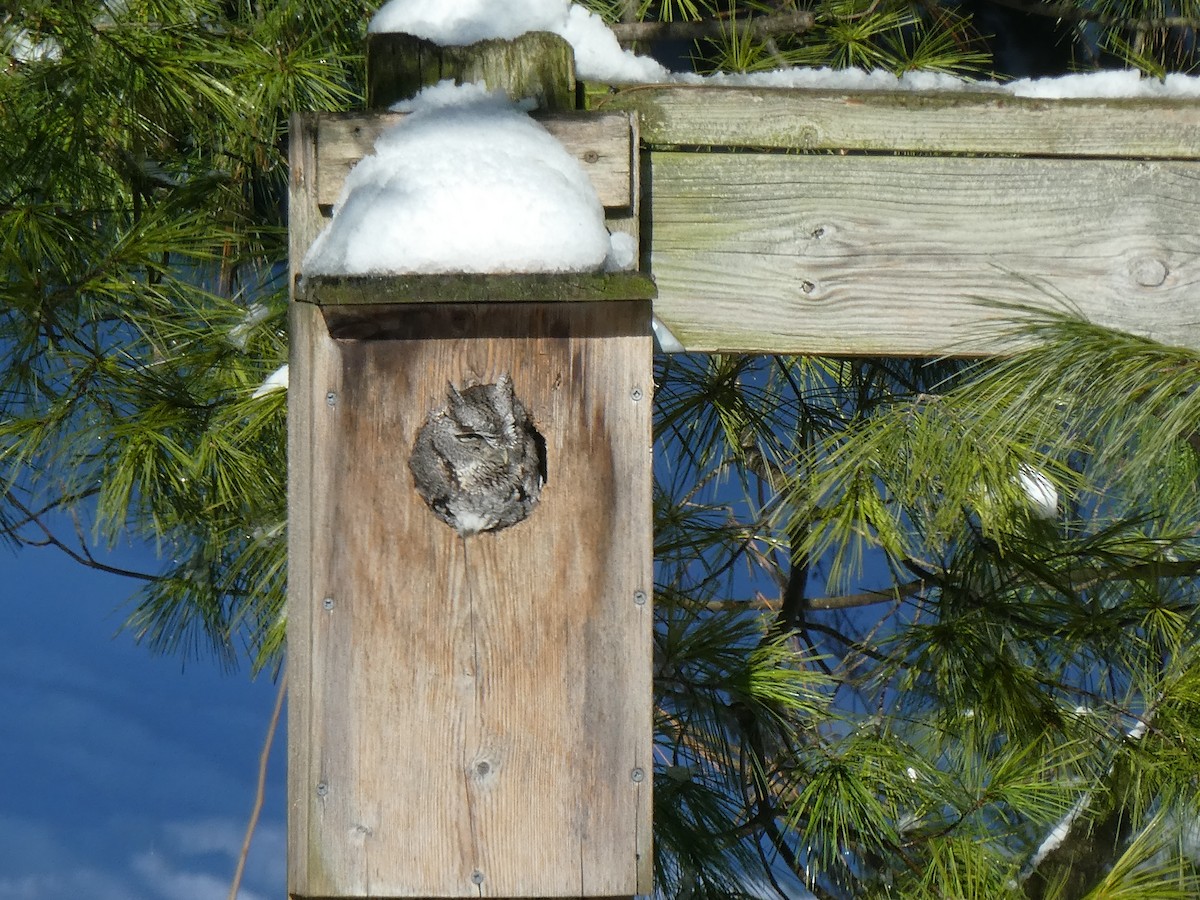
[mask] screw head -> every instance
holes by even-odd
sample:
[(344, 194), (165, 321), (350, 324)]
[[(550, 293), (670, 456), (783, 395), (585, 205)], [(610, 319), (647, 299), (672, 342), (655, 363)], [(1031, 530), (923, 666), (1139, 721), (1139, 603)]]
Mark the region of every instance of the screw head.
[(328, 784), (322, 781), (316, 785), (316, 791), (317, 795), (322, 797), (327, 795), (328, 791)]
[(331, 597), (327, 597), (323, 599), (322, 605), (325, 610), (332, 610), (334, 607), (334, 599)]
[(471, 877), (471, 881), (476, 885), (482, 884), (485, 878), (484, 874), (481, 871), (477, 870), (472, 873)]
[(641, 387), (634, 387), (631, 392), (631, 399), (636, 402), (640, 401), (643, 397), (643, 393)]
[(645, 776), (644, 770), (640, 767), (636, 767), (631, 770), (630, 776), (632, 781), (636, 783), (640, 783), (644, 780)]
[(331, 391), (326, 393), (326, 401), (327, 405), (331, 407), (336, 405), (337, 397), (336, 392)]
[(633, 595), (633, 600), (635, 604), (641, 606), (646, 604), (647, 600), (647, 595), (645, 591), (641, 590), (636, 590)]

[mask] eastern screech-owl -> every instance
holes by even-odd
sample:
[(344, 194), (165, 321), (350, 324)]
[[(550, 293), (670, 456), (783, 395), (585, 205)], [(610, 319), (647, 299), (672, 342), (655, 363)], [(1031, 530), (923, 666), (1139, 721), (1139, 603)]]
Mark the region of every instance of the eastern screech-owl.
[(504, 373), (495, 384), (479, 384), (459, 390), (449, 384), (446, 407), (432, 413), (418, 433), (409, 463), (418, 492), (436, 515), (464, 536), (507, 527), (524, 519), (537, 504), (545, 475), (545, 444), (521, 402), (516, 397), (510, 376)]

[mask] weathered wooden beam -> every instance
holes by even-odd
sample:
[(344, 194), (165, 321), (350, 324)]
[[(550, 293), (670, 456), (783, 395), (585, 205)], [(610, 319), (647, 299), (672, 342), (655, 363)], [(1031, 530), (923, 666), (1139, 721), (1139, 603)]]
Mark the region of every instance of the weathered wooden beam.
[[(320, 309), (310, 304), (289, 303), (289, 371), (312, 372), (310, 377), (290, 379), (288, 394), (288, 616), (287, 629), (288, 651), (287, 771), (288, 895), (306, 879), (307, 853), (297, 851), (297, 836), (311, 834), (311, 804), (302, 800), (318, 774), (313, 767), (316, 760), (309, 744), (320, 709), (314, 709), (312, 616), (296, 613), (318, 589), (316, 559), (327, 555), (332, 533), (323, 512), (329, 509), (328, 485), (314, 479), (314, 473), (327, 469), (329, 444), (320, 440), (323, 432), (308, 411), (316, 409), (315, 389), (332, 380), (333, 342), (321, 322)], [(289, 285), (297, 284), (302, 257), (324, 223), (315, 196), (316, 171), (316, 144), (305, 117), (293, 116), (290, 129), (289, 238)], [(295, 490), (297, 485), (308, 486), (304, 493)]]
[(1153, 98), (1123, 99), (1033, 99), (993, 93), (859, 92), (776, 88), (641, 85), (621, 88), (590, 101), (596, 111), (626, 110), (638, 113), (643, 144), (656, 147), (734, 147), (810, 151), (1051, 156), (1190, 159), (1200, 157), (1200, 104), (1191, 99)]
[[(581, 162), (604, 206), (610, 209), (629, 208), (633, 201), (631, 146), (637, 148), (636, 138), (631, 141), (631, 114), (619, 112), (605, 115), (581, 113), (558, 113), (537, 115), (537, 120)], [(323, 113), (315, 114), (318, 181), (316, 187), (318, 203), (325, 208), (337, 201), (348, 172), (359, 160), (373, 152), (375, 142), (381, 133), (404, 119), (404, 113)]]
[(391, 303), (401, 304), (461, 302), (578, 302), (596, 300), (654, 299), (655, 291), (654, 281), (635, 270), (592, 274), (586, 273), (489, 275), (485, 278), (478, 275), (460, 274), (337, 276), (316, 276), (302, 279), (296, 300), (315, 303), (323, 308)]
[(1196, 300), (1200, 276), (1200, 161), (1175, 161), (655, 152), (651, 156), (649, 211), (651, 269), (658, 285), (655, 312), (688, 350), (855, 355), (979, 355), (1003, 351), (997, 328), (1012, 315), (986, 305), (990, 300), (1059, 308), (1069, 305), (1093, 321), (1170, 342), (1200, 347), (1200, 321)]

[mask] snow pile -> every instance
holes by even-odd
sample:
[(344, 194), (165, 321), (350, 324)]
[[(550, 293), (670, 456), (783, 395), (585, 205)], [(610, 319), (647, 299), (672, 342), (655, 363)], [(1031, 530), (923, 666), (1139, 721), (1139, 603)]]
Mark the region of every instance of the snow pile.
[(1179, 74), (1169, 74), (1162, 80), (1143, 77), (1135, 70), (1119, 70), (1067, 75), (1053, 78), (1023, 79), (1000, 86), (1008, 93), (1022, 97), (1055, 99), (1078, 98), (1200, 98), (1200, 78)]
[(374, 154), (363, 159), (350, 171), (330, 224), (315, 240), (302, 265), (305, 275), (453, 272), (490, 273), (575, 272), (598, 271), (612, 255), (609, 268), (617, 268), (629, 254), (628, 238), (619, 239), (615, 250), (605, 226), (603, 208), (581, 164), (543, 128), (499, 92), (490, 92), (481, 84), (456, 85), (447, 80), (394, 107), (412, 114), (378, 137)]
[(1143, 77), (1135, 70), (1103, 71), (1033, 79), (1022, 79), (1006, 83), (982, 80), (969, 80), (943, 73), (913, 71), (898, 76), (886, 71), (876, 70), (813, 68), (795, 68), (743, 74), (725, 73), (703, 76), (692, 73), (673, 73), (668, 80), (673, 83), (761, 87), (797, 88), (854, 92), (890, 91), (909, 92), (964, 92), (993, 93), (1040, 99), (1096, 98), (1200, 98), (1200, 77), (1170, 74), (1163, 81)]
[[(670, 82), (684, 84), (761, 87), (798, 88), (817, 90), (838, 90), (858, 92), (879, 91), (960, 91), (972, 83), (944, 73), (913, 71), (897, 76), (885, 70), (833, 69), (822, 67), (803, 67), (750, 73), (718, 73), (710, 75), (701, 75), (694, 73), (671, 73)], [(994, 82), (981, 82), (997, 87)]]
[(250, 336), (254, 329), (270, 317), (270, 309), (264, 304), (255, 302), (249, 305), (242, 320), (229, 331), (228, 338), (231, 344), (241, 350), (245, 351)]
[(55, 38), (51, 37), (40, 39), (36, 37), (27, 29), (20, 29), (13, 33), (0, 35), (0, 41), (9, 38), (7, 53), (12, 60), (18, 63), (34, 63), (44, 61), (59, 62), (62, 57), (62, 46)]
[(623, 50), (601, 17), (568, 0), (508, 0), (499, 4), (486, 0), (390, 0), (372, 18), (368, 31), (375, 33), (403, 32), (446, 46), (461, 46), (487, 39), (511, 39), (530, 31), (552, 32), (566, 39), (573, 47), (577, 74), (582, 79), (613, 83), (666, 81), (670, 73), (655, 60)]
[(994, 523), (1006, 527), (1012, 525), (1012, 517), (1016, 514), (1018, 519), (1049, 521), (1056, 521), (1058, 514), (1059, 494), (1055, 484), (1044, 471), (1025, 463), (1020, 463), (1008, 479), (1015, 489), (1011, 494), (1006, 491), (999, 497), (985, 485), (981, 485), (976, 496), (976, 508), (986, 524)]

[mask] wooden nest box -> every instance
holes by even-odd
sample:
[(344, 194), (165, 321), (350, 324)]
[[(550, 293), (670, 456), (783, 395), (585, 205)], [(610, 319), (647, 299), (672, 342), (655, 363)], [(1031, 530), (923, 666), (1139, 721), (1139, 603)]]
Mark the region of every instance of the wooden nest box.
[[(301, 114), (293, 121), (290, 226), (293, 287), (289, 419), (289, 895), (306, 898), (627, 896), (651, 890), (651, 309), (652, 283), (642, 275), (445, 276), (299, 279), (298, 264), (326, 219), (348, 170), (397, 114), (376, 112), (352, 115)], [(422, 427), (447, 403), (448, 384), (461, 391), (475, 385), (510, 385), (542, 445), (545, 482), (532, 512), (508, 528), (462, 537), (425, 503), (410, 461)], [(637, 230), (637, 141), (630, 113), (589, 116), (560, 112), (543, 119), (547, 127), (585, 162), (616, 229)], [(440, 49), (402, 35), (374, 37), (372, 58), (417, 62), (427, 81), (449, 76)], [(569, 51), (552, 39), (559, 66), (524, 66), (523, 75), (543, 79), (550, 70), (573, 93)], [(550, 36), (536, 35), (505, 45), (498, 58), (510, 68), (526, 44), (537, 52)]]

